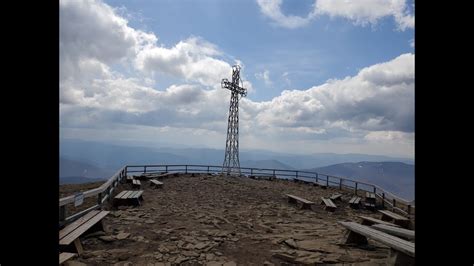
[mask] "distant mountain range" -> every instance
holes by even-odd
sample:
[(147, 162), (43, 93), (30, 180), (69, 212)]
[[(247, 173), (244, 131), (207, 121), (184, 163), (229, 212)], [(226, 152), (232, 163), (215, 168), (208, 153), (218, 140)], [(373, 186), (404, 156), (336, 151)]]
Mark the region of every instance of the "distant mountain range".
[(255, 161), (251, 160), (247, 160), (239, 163), (241, 167), (256, 168), (279, 169), (292, 170), (294, 170), (294, 168), (277, 160), (259, 160)]
[(317, 173), (332, 175), (340, 177), (345, 177), (356, 180), (364, 181), (368, 183), (376, 184), (390, 192), (408, 200), (414, 200), (414, 184), (415, 180), (414, 171), (414, 165), (398, 162), (358, 162), (356, 163), (344, 163), (309, 169), (306, 171), (319, 172)]
[[(414, 188), (414, 159), (392, 157), (375, 155), (319, 153), (307, 155), (288, 154), (257, 150), (241, 150), (240, 155), (241, 167), (264, 168), (290, 170), (298, 169), (351, 178), (376, 184), (402, 197), (413, 200)], [(60, 139), (60, 174), (61, 182), (78, 182), (83, 181), (87, 182), (92, 179), (108, 178), (124, 165), (129, 164), (186, 164), (223, 165), (224, 150), (201, 148), (184, 148), (129, 146), (78, 140)]]

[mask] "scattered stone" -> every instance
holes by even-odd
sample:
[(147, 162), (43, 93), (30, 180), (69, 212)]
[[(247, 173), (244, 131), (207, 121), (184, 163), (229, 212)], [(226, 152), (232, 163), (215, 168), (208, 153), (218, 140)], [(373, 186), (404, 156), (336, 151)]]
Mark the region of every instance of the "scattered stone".
[(222, 266), (223, 264), (221, 262), (217, 261), (210, 261), (206, 263), (206, 266)]
[(296, 249), (298, 248), (298, 246), (296, 242), (292, 239), (287, 239), (283, 241), (285, 242), (284, 243), (290, 247)]
[(296, 258), (292, 256), (284, 253), (276, 253), (272, 255), (275, 258), (280, 259), (287, 262), (294, 263), (295, 259)]
[(217, 251), (213, 253), (216, 255), (219, 256), (223, 256), (223, 253)]
[(116, 240), (117, 239), (113, 236), (100, 236), (99, 239), (105, 242), (112, 242)]
[(163, 245), (160, 245), (158, 249), (161, 253), (168, 253), (169, 251), (169, 249)]
[(237, 265), (234, 261), (231, 261), (224, 263), (223, 266), (236, 266)]
[(134, 265), (132, 263), (127, 261), (128, 262), (119, 262), (112, 265), (116, 266), (130, 266)]
[(210, 253), (209, 253), (205, 255), (205, 259), (209, 261), (210, 261), (214, 260), (215, 256), (214, 254)]
[(63, 264), (66, 266), (87, 266), (87, 264), (74, 260), (70, 260), (68, 261), (67, 261)]
[(130, 235), (130, 233), (126, 233), (122, 232), (123, 233), (120, 233), (115, 236), (118, 240), (122, 240), (128, 238)]
[(98, 231), (87, 235), (84, 237), (85, 239), (94, 237), (105, 236), (105, 232), (103, 231)]
[(274, 266), (274, 264), (270, 262), (266, 261), (263, 263), (263, 265), (268, 266)]
[(173, 236), (169, 238), (172, 242), (173, 241), (178, 240), (178, 237), (174, 236)]
[[(210, 243), (200, 242), (198, 243), (193, 247), (197, 249), (202, 249), (208, 246), (209, 244)], [(188, 245), (190, 245), (189, 243)]]
[(147, 224), (153, 224), (156, 222), (153, 220), (150, 219), (143, 221)]
[(190, 258), (179, 255), (175, 260), (174, 262), (177, 264), (179, 264), (186, 261), (190, 259)]
[(182, 255), (188, 257), (198, 257), (199, 255), (199, 254), (193, 251), (185, 251), (181, 252)]

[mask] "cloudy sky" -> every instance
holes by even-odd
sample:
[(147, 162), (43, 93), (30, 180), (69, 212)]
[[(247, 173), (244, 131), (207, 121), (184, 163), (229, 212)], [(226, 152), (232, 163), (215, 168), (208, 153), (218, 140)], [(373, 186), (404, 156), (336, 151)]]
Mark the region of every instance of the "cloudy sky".
[(136, 141), (159, 145), (164, 143), (224, 149), (230, 91), (220, 88), (221, 78), (231, 78), (231, 65), (242, 65), (242, 77), (249, 94), (240, 100), (240, 149), (261, 149), (291, 153), (359, 153), (414, 157), (414, 2), (401, 0), (254, 0), (150, 1), (100, 0), (94, 1), (60, 0), (60, 137), (65, 138), (115, 142)]

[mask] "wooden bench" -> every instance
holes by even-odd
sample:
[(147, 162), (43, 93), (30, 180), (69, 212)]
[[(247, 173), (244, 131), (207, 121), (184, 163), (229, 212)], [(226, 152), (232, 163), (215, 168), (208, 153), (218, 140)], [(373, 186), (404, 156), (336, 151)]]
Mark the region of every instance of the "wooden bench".
[(76, 253), (62, 252), (59, 255), (59, 265), (60, 265), (67, 261), (68, 260), (73, 258), (77, 256), (77, 254)]
[(361, 197), (355, 196), (354, 196), (350, 199), (349, 203), (352, 208), (359, 208), (361, 199)]
[(68, 225), (62, 229), (59, 233), (59, 242), (60, 248), (64, 251), (72, 251), (78, 254), (82, 254), (83, 250), (79, 237), (86, 232), (100, 231), (104, 231), (102, 220), (110, 211), (106, 211), (92, 210), (77, 220)]
[(330, 199), (333, 201), (342, 201), (341, 196), (342, 198), (342, 194), (337, 193), (332, 195), (331, 195)]
[(371, 227), (376, 229), (377, 230), (393, 235), (409, 240), (414, 240), (415, 238), (415, 232), (412, 230), (410, 230), (398, 227), (388, 225), (384, 224), (376, 224), (371, 226)]
[(127, 176), (126, 181), (128, 183), (132, 183), (133, 181), (134, 179), (135, 181), (134, 176)]
[(379, 210), (380, 214), (381, 212), (382, 214), (381, 220), (386, 221), (393, 221), (393, 223), (399, 225), (403, 227), (408, 228), (409, 224), (409, 219), (400, 215), (387, 210)]
[(362, 220), (361, 224), (363, 225), (367, 225), (369, 226), (375, 224), (383, 224), (396, 227), (401, 227), (392, 223), (380, 220), (375, 218), (364, 216), (359, 216)]
[(132, 184), (132, 188), (140, 188), (141, 186), (141, 181), (136, 179), (133, 179)]
[(311, 209), (311, 205), (312, 205), (315, 203), (308, 200), (295, 196), (290, 194), (286, 194), (286, 195), (288, 198), (288, 202), (291, 203), (298, 204), (299, 201), (301, 204), (301, 209)]
[(321, 205), (324, 204), (325, 206), (325, 210), (333, 212), (337, 207), (332, 201), (331, 199), (327, 198), (321, 197)]
[(347, 235), (346, 244), (368, 244), (367, 237), (381, 243), (391, 248), (389, 258), (389, 265), (414, 265), (415, 249), (415, 244), (406, 240), (397, 237), (380, 231), (370, 227), (353, 222), (343, 222), (339, 221), (338, 223), (345, 227), (348, 231), (347, 230)]
[(114, 197), (114, 206), (128, 205), (132, 205), (136, 206), (141, 205), (141, 201), (143, 200), (142, 194), (144, 190), (134, 191), (128, 191), (126, 190), (121, 192)]
[(155, 179), (151, 179), (150, 182), (150, 186), (154, 187), (155, 188), (161, 188), (163, 187), (163, 183)]

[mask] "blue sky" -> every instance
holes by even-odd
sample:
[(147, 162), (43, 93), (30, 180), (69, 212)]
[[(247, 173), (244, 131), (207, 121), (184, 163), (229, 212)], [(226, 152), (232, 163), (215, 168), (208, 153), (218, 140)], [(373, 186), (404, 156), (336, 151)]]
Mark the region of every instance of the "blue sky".
[[(327, 80), (355, 75), (361, 68), (392, 59), (403, 53), (413, 53), (415, 49), (409, 45), (414, 36), (413, 29), (398, 31), (393, 17), (382, 17), (376, 25), (356, 26), (345, 18), (323, 16), (304, 27), (293, 29), (287, 29), (274, 25), (262, 14), (256, 1), (245, 0), (163, 1), (125, 1), (107, 0), (106, 3), (115, 7), (124, 7), (131, 17), (130, 25), (135, 28), (154, 32), (160, 36), (159, 42), (168, 48), (190, 36), (199, 36), (216, 45), (228, 55), (233, 55), (245, 63), (245, 77), (259, 89), (247, 96), (254, 100), (269, 100), (278, 95), (285, 89), (302, 89), (323, 83)], [(287, 1), (281, 3), (282, 12), (288, 15), (305, 16), (310, 12), (314, 1)], [(255, 74), (263, 72), (267, 70), (272, 83), (267, 85), (262, 79), (257, 79)], [(282, 76), (286, 71), (289, 82)]]
[(352, 1), (338, 0), (295, 1), (283, 0), (132, 1), (115, 0), (95, 1), (73, 1), (60, 1), (60, 137), (95, 140), (164, 142), (224, 149), (229, 93), (220, 88), (220, 79), (230, 77), (232, 64), (238, 63), (243, 65), (242, 75), (249, 90), (247, 97), (241, 100), (241, 149), (257, 148), (283, 152), (306, 153), (324, 152), (377, 154), (410, 157), (414, 156), (414, 26), (413, 1), (385, 0)]

